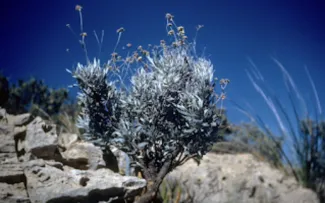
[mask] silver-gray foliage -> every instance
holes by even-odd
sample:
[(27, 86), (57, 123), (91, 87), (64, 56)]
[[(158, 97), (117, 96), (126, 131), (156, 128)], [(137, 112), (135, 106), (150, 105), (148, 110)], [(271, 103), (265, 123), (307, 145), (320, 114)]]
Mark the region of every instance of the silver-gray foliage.
[[(131, 79), (132, 89), (128, 92), (118, 91), (114, 84), (107, 82), (108, 69), (100, 67), (99, 60), (85, 66), (79, 65), (73, 73), (82, 92), (78, 96), (82, 109), (78, 124), (81, 128), (85, 129), (87, 138), (92, 138), (100, 142), (106, 141), (118, 147), (129, 154), (134, 164), (140, 167), (144, 168), (147, 163), (153, 163), (158, 170), (168, 160), (173, 160), (172, 168), (182, 164), (188, 157), (204, 155), (218, 139), (217, 133), (221, 120), (213, 92), (213, 67), (210, 61), (202, 57), (197, 57), (193, 54), (195, 47), (192, 43), (176, 46), (163, 46), (153, 50), (151, 54), (146, 56), (146, 67), (140, 67)], [(177, 156), (172, 154), (177, 151)]]
[(140, 68), (137, 75), (133, 76), (131, 80), (132, 84), (132, 91), (127, 95), (120, 98), (122, 108), (124, 109), (118, 129), (113, 133), (123, 141), (118, 143), (122, 149), (128, 152), (136, 163), (141, 166), (144, 162), (155, 161), (155, 164), (159, 169), (163, 164), (171, 155), (176, 150), (180, 150), (180, 156), (174, 163), (175, 167), (188, 157), (194, 155), (202, 156), (218, 139), (217, 134), (220, 121), (219, 113), (211, 90), (213, 77), (213, 67), (210, 61), (204, 58), (198, 58), (191, 55), (193, 47), (191, 44), (177, 47), (165, 47), (160, 50), (156, 50), (152, 53), (153, 57), (147, 56), (150, 71)]
[(92, 141), (96, 144), (104, 147), (109, 141), (109, 139), (118, 123), (121, 110), (119, 107), (119, 94), (113, 82), (107, 82), (108, 70), (109, 69), (100, 67), (100, 61), (95, 59), (93, 62), (86, 65), (78, 64), (76, 69), (72, 72), (68, 70), (77, 81), (77, 85), (81, 91), (78, 94), (78, 103), (81, 107), (81, 111), (77, 121), (77, 126), (85, 131), (83, 135), (86, 140)]

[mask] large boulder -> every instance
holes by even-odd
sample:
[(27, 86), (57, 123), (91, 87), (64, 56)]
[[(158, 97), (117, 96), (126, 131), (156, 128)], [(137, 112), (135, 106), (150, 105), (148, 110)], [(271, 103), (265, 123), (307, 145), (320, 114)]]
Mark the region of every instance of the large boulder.
[(297, 183), (293, 177), (287, 176), (281, 171), (271, 167), (268, 163), (257, 161), (252, 154), (221, 154), (209, 153), (203, 157), (200, 165), (191, 159), (183, 165), (179, 167), (169, 174), (166, 180), (169, 185), (177, 185), (182, 189), (181, 202), (187, 202), (190, 200), (195, 203), (226, 203), (230, 202), (243, 203), (314, 203), (319, 203), (317, 196), (313, 191), (303, 188)]
[(25, 139), (24, 148), (26, 153), (30, 153), (35, 156), (39, 158), (50, 159), (54, 157), (57, 150), (58, 142), (58, 136), (56, 130), (56, 126), (53, 124), (48, 124), (39, 117), (36, 117), (31, 123), (27, 125), (27, 130)]
[(61, 135), (60, 134), (59, 141), (61, 148), (61, 153), (62, 157), (66, 164), (75, 168), (80, 169), (90, 169), (95, 170), (101, 168), (105, 168), (106, 164), (103, 157), (103, 153), (101, 149), (93, 144), (88, 142), (80, 141), (77, 134), (71, 134), (65, 133)]
[(104, 168), (96, 170), (80, 170), (71, 168), (66, 166), (61, 168), (59, 163), (55, 166), (42, 160), (34, 160), (27, 163), (24, 170), (27, 180), (27, 188), (30, 199), (33, 203), (41, 203), (45, 202), (58, 203), (68, 203), (109, 201), (111, 199), (122, 198), (134, 195), (140, 192), (146, 185), (146, 181), (143, 179), (139, 179), (135, 177), (126, 176), (122, 176), (109, 170)]
[(91, 143), (81, 141), (76, 134), (58, 134), (56, 126), (43, 120), (39, 117), (33, 118), (28, 114), (17, 115), (17, 116), (7, 114), (4, 109), (0, 109), (0, 202), (13, 203), (21, 202), (26, 203), (30, 202), (35, 203), (56, 202), (77, 203), (95, 203), (103, 201), (120, 200), (127, 197), (131, 198), (139, 194), (146, 185), (146, 180), (128, 176), (123, 176), (110, 170), (107, 166), (107, 161), (104, 161), (103, 152)]

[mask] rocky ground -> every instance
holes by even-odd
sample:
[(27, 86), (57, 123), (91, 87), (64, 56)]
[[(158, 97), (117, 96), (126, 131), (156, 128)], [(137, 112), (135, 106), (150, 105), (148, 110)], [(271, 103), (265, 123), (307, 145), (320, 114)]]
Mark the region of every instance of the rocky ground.
[(253, 155), (249, 154), (216, 154), (210, 153), (205, 156), (199, 166), (196, 161), (191, 160), (186, 163), (172, 172), (166, 179), (171, 185), (179, 183), (181, 187), (186, 189), (182, 191), (181, 202), (190, 202), (189, 201), (200, 203), (319, 203), (317, 196), (312, 190), (303, 188), (297, 183), (293, 177), (285, 176), (283, 172), (270, 167), (268, 163), (257, 161)]
[(0, 203), (30, 202), (35, 203), (43, 203), (47, 202), (56, 203), (88, 203), (121, 199), (139, 194), (146, 184), (146, 180), (130, 176), (123, 176), (108, 169), (101, 150), (92, 144), (78, 140), (77, 135), (69, 134), (64, 134), (58, 135), (55, 125), (47, 124), (41, 118), (37, 117), (33, 119), (29, 114), (14, 116), (6, 114), (5, 110), (1, 108), (0, 117), (1, 120), (0, 129)]
[[(47, 202), (54, 203), (85, 203), (110, 202), (127, 197), (133, 197), (139, 194), (146, 184), (145, 180), (130, 176), (123, 176), (111, 170), (109, 161), (103, 157), (102, 150), (90, 143), (79, 140), (77, 135), (57, 132), (55, 125), (47, 123), (39, 117), (33, 118), (28, 114), (24, 114), (16, 116), (8, 115), (4, 109), (0, 109), (0, 203), (43, 203)], [(195, 161), (191, 160), (175, 170), (166, 178), (169, 185), (180, 184), (182, 190), (180, 202), (211, 203), (318, 203), (316, 194), (310, 190), (303, 188), (291, 177), (285, 176), (282, 172), (271, 167), (266, 163), (258, 161), (250, 154), (221, 154), (209, 153), (203, 159), (199, 167)], [(123, 155), (117, 157), (123, 160)], [(126, 163), (120, 159), (119, 163)]]

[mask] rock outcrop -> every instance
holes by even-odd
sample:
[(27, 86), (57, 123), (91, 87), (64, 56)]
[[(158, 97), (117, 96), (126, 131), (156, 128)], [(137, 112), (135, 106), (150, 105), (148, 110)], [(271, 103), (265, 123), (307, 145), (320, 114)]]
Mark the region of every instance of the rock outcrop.
[(297, 183), (293, 177), (288, 177), (282, 172), (271, 167), (268, 163), (257, 161), (253, 155), (249, 154), (222, 154), (208, 153), (203, 158), (199, 166), (196, 161), (190, 160), (169, 174), (166, 179), (169, 185), (179, 184), (182, 189), (181, 202), (208, 203), (319, 203), (317, 196), (313, 191), (303, 188)]
[[(133, 197), (139, 194), (146, 185), (146, 180), (130, 176), (124, 176), (109, 169), (110, 160), (106, 159), (101, 149), (90, 143), (80, 140), (77, 135), (64, 133), (58, 134), (56, 126), (43, 120), (39, 117), (33, 118), (28, 114), (24, 114), (16, 116), (6, 114), (5, 109), (0, 109), (0, 203), (78, 203), (94, 203), (115, 202), (126, 197)], [(303, 188), (291, 177), (285, 176), (283, 172), (273, 168), (267, 163), (256, 160), (251, 154), (244, 153), (238, 154), (230, 154), (223, 152), (224, 154), (209, 153), (205, 156), (199, 165), (194, 160), (190, 160), (175, 170), (166, 177), (166, 181), (170, 186), (178, 184), (182, 190), (179, 203), (319, 203), (316, 194), (310, 190)], [(130, 161), (125, 153), (111, 146), (111, 149), (123, 171), (119, 172), (128, 175), (133, 173), (128, 165)]]
[(29, 114), (24, 114), (16, 116), (7, 114), (4, 109), (0, 109), (0, 203), (26, 203), (30, 202), (35, 203), (92, 203), (112, 201), (138, 195), (146, 185), (146, 180), (128, 176), (123, 176), (109, 169), (103, 157), (103, 152), (97, 147), (90, 143), (79, 140), (77, 135), (71, 134), (62, 134), (58, 135), (55, 125), (47, 123), (39, 117), (34, 118)]
[[(21, 124), (22, 120), (18, 121), (20, 119), (13, 119), (14, 117), (10, 115), (7, 115), (5, 109), (0, 109), (0, 172), (0, 202), (13, 203), (20, 202), (25, 203), (30, 202), (25, 186), (26, 180), (21, 163), (18, 160), (16, 151), (17, 145), (16, 139), (17, 135), (21, 134), (22, 129), (14, 124), (17, 123)], [(21, 116), (18, 117), (21, 118)]]
[(109, 170), (104, 168), (96, 170), (80, 170), (65, 166), (54, 162), (50, 163), (43, 160), (34, 160), (27, 163), (25, 167), (24, 172), (27, 178), (27, 190), (31, 201), (39, 203), (48, 202), (64, 203), (77, 202), (81, 202), (85, 203), (92, 202), (97, 202), (118, 197), (122, 198), (125, 197), (130, 197), (133, 195), (146, 184), (144, 180), (140, 180), (135, 177), (122, 176)]

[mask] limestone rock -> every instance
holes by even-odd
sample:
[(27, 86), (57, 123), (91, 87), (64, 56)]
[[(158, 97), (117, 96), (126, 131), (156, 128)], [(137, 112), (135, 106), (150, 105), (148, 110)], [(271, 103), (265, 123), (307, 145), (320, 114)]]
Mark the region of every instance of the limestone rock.
[(252, 154), (238, 154), (234, 155), (230, 154), (217, 154), (209, 153), (203, 157), (199, 166), (195, 161), (190, 160), (170, 173), (166, 179), (171, 184), (179, 184), (183, 189), (181, 200), (185, 203), (187, 199), (192, 199), (194, 203), (224, 203), (228, 202), (245, 203), (259, 203), (263, 202), (272, 203), (288, 203), (292, 202), (297, 203), (319, 203), (316, 194), (310, 190), (302, 188), (292, 177), (287, 177), (280, 171), (270, 167), (268, 163), (257, 161)]
[(17, 157), (15, 161), (15, 159), (13, 159), (10, 161), (1, 161), (0, 170), (0, 182), (9, 183), (11, 183), (10, 184), (23, 182), (25, 179), (25, 178), (22, 167), (21, 166), (18, 162)]
[[(55, 125), (46, 123), (38, 116), (33, 121), (29, 114), (15, 116), (7, 114), (4, 109), (0, 109), (0, 202), (12, 203), (23, 202), (41, 203), (45, 202), (58, 203), (92, 203), (107, 202), (111, 200), (136, 195), (145, 187), (147, 181), (134, 177), (122, 176), (107, 168), (113, 163), (113, 159), (105, 157), (101, 149), (90, 143), (82, 141), (74, 134), (62, 134), (58, 136)], [(238, 150), (237, 146), (224, 146), (226, 154), (206, 154), (199, 167), (195, 161), (191, 160), (178, 168), (168, 175), (166, 179), (171, 185), (179, 182), (182, 189), (181, 202), (185, 203), (190, 198), (192, 202), (207, 203), (267, 203), (318, 203), (316, 194), (309, 190), (303, 188), (291, 177), (285, 176), (282, 172), (271, 167), (266, 163), (258, 161), (250, 154), (227, 154), (234, 149)], [(112, 147), (110, 153), (118, 162), (119, 168), (124, 170), (124, 175), (133, 174), (129, 166), (130, 161), (124, 152)]]
[(24, 184), (22, 183), (11, 184), (3, 183), (0, 182), (0, 202), (3, 203), (30, 203), (30, 201), (26, 191), (25, 188)]
[(82, 170), (74, 169), (65, 166), (64, 170), (51, 166), (40, 160), (34, 160), (27, 163), (24, 170), (27, 178), (27, 190), (32, 203), (38, 203), (48, 202), (55, 203), (63, 203), (92, 202), (107, 201), (113, 198), (137, 194), (140, 190), (144, 188), (146, 184), (145, 180), (134, 177), (122, 176), (111, 171), (111, 170), (102, 168), (95, 171), (91, 170)]
[(66, 133), (62, 133), (59, 137), (58, 142), (60, 146), (60, 147), (64, 148), (68, 148), (73, 144), (79, 141), (79, 138), (77, 134)]
[(21, 202), (24, 203), (30, 202), (37, 203), (51, 202), (82, 203), (97, 203), (101, 201), (107, 201), (115, 199), (123, 199), (123, 197), (132, 197), (139, 194), (146, 184), (145, 180), (134, 177), (122, 176), (108, 169), (103, 157), (103, 153), (101, 149), (88, 142), (80, 141), (77, 135), (71, 134), (61, 134), (59, 140), (56, 130), (56, 126), (52, 124), (48, 124), (38, 116), (32, 122), (30, 115), (26, 114), (15, 116), (7, 114), (4, 109), (0, 109), (0, 202), (13, 203)]
[(75, 168), (80, 169), (89, 169), (96, 170), (96, 169), (105, 167), (105, 162), (103, 159), (103, 153), (100, 148), (93, 145), (92, 143), (84, 142), (79, 141), (69, 146), (65, 151), (61, 152), (62, 157), (67, 165), (72, 166)]
[(8, 126), (9, 125), (0, 124), (0, 128), (5, 130), (0, 131), (0, 182), (13, 184), (14, 183), (18, 183), (23, 182), (24, 178), (24, 174), (21, 166), (19, 162), (18, 161), (15, 146), (14, 133), (14, 129), (16, 128), (12, 127)]
[(21, 202), (24, 203), (30, 202), (24, 184), (25, 180), (25, 176), (22, 167), (17, 158), (16, 143), (16, 136), (23, 134), (26, 129), (22, 127), (15, 127), (14, 124), (15, 120), (13, 116), (8, 115), (4, 109), (0, 109), (0, 172), (0, 202), (13, 203)]
[(18, 115), (13, 115), (7, 114), (6, 110), (1, 108), (0, 109), (0, 119), (1, 123), (4, 123), (10, 126), (21, 126), (26, 125), (34, 118), (30, 115), (32, 114), (27, 113)]
[(27, 129), (25, 141), (25, 145), (24, 147), (26, 152), (30, 152), (34, 155), (39, 158), (50, 159), (54, 157), (57, 149), (58, 141), (58, 137), (56, 131), (56, 126), (54, 125), (49, 125), (44, 122), (40, 117), (36, 117), (31, 123), (27, 125)]
[(30, 113), (26, 113), (24, 114), (16, 115), (14, 118), (13, 125), (17, 126), (21, 126), (26, 125), (32, 120), (32, 117)]
[(13, 127), (11, 128), (2, 124), (0, 124), (0, 153), (15, 153), (15, 142), (14, 138), (11, 134), (14, 128)]
[(310, 190), (305, 188), (300, 187), (296, 189), (288, 192), (287, 194), (281, 196), (279, 200), (279, 202), (288, 203), (318, 203), (319, 201), (317, 198), (316, 194), (311, 192)]
[(8, 123), (7, 114), (6, 110), (2, 108), (0, 108), (0, 123), (3, 124), (7, 124)]

